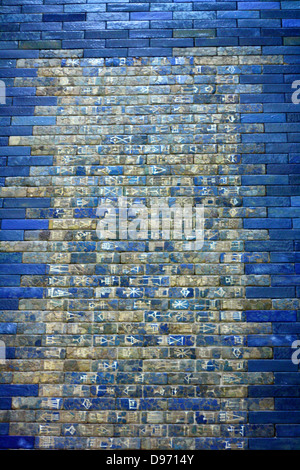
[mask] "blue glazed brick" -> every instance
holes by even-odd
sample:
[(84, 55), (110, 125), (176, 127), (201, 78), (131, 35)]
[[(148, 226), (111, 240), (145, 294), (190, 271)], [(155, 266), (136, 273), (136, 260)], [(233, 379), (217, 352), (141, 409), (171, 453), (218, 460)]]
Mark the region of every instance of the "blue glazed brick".
[[(161, 20), (151, 20), (151, 29), (191, 29), (193, 26), (193, 21), (191, 20), (163, 20), (159, 19)], [(203, 27), (205, 27), (208, 25), (206, 24), (207, 25)], [(195, 26), (195, 21), (194, 24)], [(143, 27), (142, 25), (141, 28)]]
[(0, 124), (6, 126), (4, 125), (9, 125), (10, 123), (10, 117), (4, 117), (0, 118)]
[(300, 19), (283, 19), (282, 22), (282, 26), (285, 28), (296, 28), (300, 26)]
[(299, 410), (300, 398), (290, 397), (292, 398), (275, 398), (275, 409), (278, 410)]
[[(34, 87), (7, 87), (6, 90), (6, 96), (34, 96), (36, 93), (36, 88)], [(36, 73), (33, 75), (36, 76)], [(17, 73), (17, 69), (15, 69), (16, 71)]]
[(15, 348), (11, 347), (6, 347), (5, 354), (6, 352), (6, 359), (15, 359)]
[(129, 20), (129, 13), (127, 12), (108, 12), (100, 13), (102, 12), (98, 13), (87, 13), (87, 21), (95, 21), (93, 22), (99, 21), (103, 21), (107, 20), (114, 21), (125, 21)]
[(19, 302), (18, 300), (10, 299), (0, 299), (0, 308), (3, 310), (17, 310), (18, 308)]
[(38, 264), (9, 264), (1, 263), (0, 266), (0, 274), (32, 274), (32, 275), (37, 274), (35, 275), (42, 274), (46, 274), (46, 265)]
[(62, 12), (64, 7), (62, 6), (64, 5), (53, 5), (49, 6), (33, 4), (34, 5), (23, 5), (22, 10), (25, 13), (34, 13), (53, 12)]
[(280, 123), (285, 122), (285, 115), (282, 113), (274, 114), (276, 113), (272, 114), (262, 113), (264, 114), (242, 114), (241, 117), (241, 122), (253, 123), (266, 122), (278, 122)]
[(279, 103), (283, 103), (284, 101), (284, 94), (282, 93), (277, 93), (271, 94), (265, 93), (261, 93), (259, 94), (241, 94), (240, 97), (240, 102), (243, 103), (275, 103), (273, 102)]
[(300, 178), (300, 176), (296, 175), (289, 175), (289, 178), (290, 184), (299, 184)]
[(0, 218), (6, 218), (6, 219), (10, 218), (14, 219), (19, 218), (23, 219), (25, 216), (25, 209), (0, 209)]
[(245, 266), (245, 270), (246, 274), (293, 274), (294, 272), (294, 265), (292, 264), (264, 264), (258, 263), (260, 264), (248, 264)]
[[(0, 334), (16, 334), (17, 330), (17, 326), (16, 324), (8, 323), (0, 323)], [(0, 386), (1, 388), (1, 384)]]
[[(74, 13), (83, 12), (92, 12), (105, 11), (106, 4), (106, 1), (105, 3), (86, 5), (88, 4), (77, 4), (80, 2), (74, 2), (74, 4), (67, 4), (61, 7), (62, 9), (63, 7), (65, 12), (76, 12)], [(45, 7), (48, 8), (50, 7)]]
[(3, 241), (20, 241), (24, 240), (24, 231), (22, 230), (1, 230), (0, 233), (0, 240)]
[(249, 175), (245, 175), (243, 176), (242, 177), (242, 184), (245, 185), (257, 185), (255, 184), (264, 185), (274, 185), (276, 184), (281, 185), (288, 184), (289, 182), (288, 176), (284, 175), (254, 175), (256, 176)]
[(283, 174), (295, 174), (300, 173), (299, 166), (300, 165), (294, 164), (279, 165), (273, 164), (275, 165), (272, 164), (268, 165), (267, 166), (267, 173), (270, 174), (278, 174), (276, 175)]
[[(64, 22), (63, 25), (65, 31), (77, 31), (81, 29), (84, 30), (104, 30), (106, 25), (106, 21), (84, 21), (80, 22)], [(55, 24), (60, 25), (56, 28), (61, 31), (62, 27), (62, 24), (60, 23), (49, 23), (49, 30), (54, 30), (51, 26)], [(115, 24), (117, 23), (115, 22), (107, 22), (107, 29), (109, 29), (108, 23)], [(115, 28), (111, 28), (113, 29), (117, 29), (117, 27)]]
[(106, 7), (106, 11), (149, 11), (150, 7), (149, 3), (136, 3), (132, 4), (123, 2), (125, 3), (107, 3)]
[[(266, 20), (264, 19), (239, 19), (238, 22), (238, 26), (243, 28), (252, 27), (265, 27), (266, 25)], [(267, 21), (268, 27), (273, 28), (280, 28), (281, 24), (281, 20), (279, 19), (268, 19)]]
[(246, 206), (260, 206), (264, 207), (273, 206), (287, 207), (290, 206), (290, 198), (286, 197), (272, 197), (268, 196), (266, 197), (244, 197), (243, 200), (243, 205)]
[[(114, 31), (112, 30), (106, 31), (86, 31), (85, 34), (85, 38), (88, 39), (124, 39), (128, 38), (128, 31), (122, 31), (118, 30)], [(65, 36), (67, 37), (64, 39), (72, 39), (72, 37)], [(66, 36), (68, 34), (75, 34), (73, 33), (69, 33), (65, 32)]]
[(291, 152), (295, 152), (297, 151), (299, 147), (297, 144), (289, 143), (279, 143), (273, 144), (267, 143), (266, 145), (266, 149), (267, 153), (272, 153), (277, 151), (280, 153)]
[(293, 219), (293, 228), (298, 229), (300, 229), (300, 219)]
[(291, 206), (293, 206), (300, 207), (300, 197), (298, 196), (293, 196), (295, 197), (291, 197)]
[[(264, 109), (266, 113), (278, 112), (280, 113), (285, 112), (290, 113), (295, 112), (295, 105), (287, 103), (278, 103), (277, 105), (272, 103), (265, 103), (264, 105)], [(268, 73), (266, 72), (268, 71), (264, 70), (265, 73)]]
[[(35, 165), (42, 166), (51, 166), (53, 163), (53, 157), (51, 156), (26, 156), (22, 157), (8, 157), (7, 161), (7, 165), (10, 166), (22, 166), (22, 165), (26, 166), (30, 165), (35, 166)], [(39, 198), (35, 198), (33, 199), (37, 199)]]
[[(115, 403), (114, 399), (108, 398), (95, 398), (90, 400), (93, 406), (89, 409), (96, 410), (101, 410), (114, 409), (114, 405)], [(84, 409), (84, 404), (83, 404), (81, 399), (74, 398), (68, 398), (64, 400), (64, 409), (67, 410), (80, 410)]]
[(280, 251), (280, 252), (284, 250), (287, 251), (293, 251), (293, 243), (290, 241), (281, 242), (275, 241), (248, 241), (246, 242), (245, 243), (245, 250), (248, 251)]
[(56, 118), (51, 116), (26, 116), (22, 117), (12, 117), (12, 125), (17, 126), (34, 126), (39, 125), (37, 126), (50, 125), (55, 125), (56, 121)]
[(267, 194), (270, 195), (300, 195), (300, 190), (299, 186), (293, 186), (291, 183), (290, 185), (284, 186), (270, 186), (266, 188), (267, 190)]
[(258, 310), (251, 311), (246, 311), (247, 322), (283, 322), (296, 321), (297, 315), (295, 310), (289, 311), (280, 311), (272, 310), (268, 311)]
[(17, 288), (13, 287), (9, 288), (5, 288), (1, 287), (0, 290), (0, 298), (10, 299), (23, 298), (43, 298), (43, 288), (33, 288), (35, 287), (29, 288)]
[(106, 46), (110, 48), (111, 47), (139, 47), (144, 48), (142, 47), (147, 47), (150, 45), (149, 40), (145, 39), (107, 39), (106, 42)]
[(34, 436), (0, 436), (0, 448), (3, 449), (33, 449), (34, 447)]
[(287, 288), (259, 287), (246, 287), (246, 297), (249, 298), (284, 298), (295, 297), (295, 289), (292, 287)]
[(83, 39), (84, 37), (84, 31), (70, 31), (72, 32), (66, 31), (43, 31), (42, 34), (42, 39)]
[(216, 20), (211, 19), (209, 20), (209, 24), (207, 20), (201, 20), (195, 19), (194, 22), (194, 27), (197, 29), (203, 29), (208, 27), (211, 28), (235, 28), (239, 25), (237, 25), (237, 20), (233, 19), (223, 19), (219, 18), (221, 19), (214, 19)]
[[(298, 370), (298, 366), (294, 364), (290, 361), (278, 360), (249, 360), (248, 363), (248, 369), (250, 372), (269, 371), (296, 371)], [(276, 405), (276, 409), (281, 409), (277, 407)]]
[(286, 240), (291, 239), (289, 240), (299, 239), (300, 233), (300, 231), (298, 230), (271, 230), (269, 231), (270, 239), (282, 240)]
[(268, 212), (270, 217), (276, 218), (293, 217), (299, 217), (300, 213), (300, 208), (294, 207), (288, 207), (284, 208), (276, 207), (271, 207)]
[[(34, 106), (30, 107), (12, 106), (8, 106), (4, 108), (1, 107), (0, 110), (0, 114), (3, 115), (32, 115), (34, 111)], [(31, 104), (33, 104), (32, 101)]]
[(259, 18), (259, 12), (255, 11), (218, 11), (217, 14), (217, 18)]
[(0, 264), (7, 263), (21, 263), (22, 261), (22, 253), (14, 253), (10, 252), (12, 253), (0, 253)]
[(300, 332), (300, 326), (299, 322), (295, 323), (298, 320), (294, 320), (296, 321), (292, 323), (277, 323), (273, 325), (273, 329), (274, 333), (278, 333), (283, 332), (281, 333), (299, 334)]
[[(205, 2), (201, 1), (197, 2), (195, 1), (193, 4), (193, 9), (196, 10), (211, 10), (209, 11), (216, 10), (235, 10), (236, 8), (236, 4), (235, 2), (227, 1), (223, 2), (219, 1), (213, 2), (214, 1)], [(183, 1), (181, 0), (175, 0), (176, 2), (179, 1)]]
[(252, 423), (300, 423), (300, 412), (292, 412), (272, 411), (249, 411), (249, 422)]
[(9, 423), (0, 423), (0, 434), (1, 436), (6, 435), (10, 434), (9, 433)]
[(162, 20), (170, 20), (174, 17), (173, 16), (172, 12), (131, 12), (130, 15), (130, 19), (135, 21)]
[(264, 54), (268, 55), (269, 54), (274, 54), (276, 49), (276, 53), (281, 54), (286, 54), (290, 55), (299, 54), (300, 48), (297, 46), (282, 46), (276, 47), (270, 46), (266, 46), (262, 48)]
[(293, 276), (292, 278), (289, 276), (272, 276), (271, 279), (271, 285), (274, 286), (289, 286), (300, 285), (300, 276)]
[(21, 282), (20, 276), (16, 275), (6, 276), (1, 276), (0, 274), (0, 286), (15, 286), (15, 287), (20, 285), (20, 280)]
[(3, 397), (24, 396), (38, 396), (38, 385), (16, 385), (0, 384), (0, 396)]
[(11, 398), (4, 398), (0, 397), (0, 410), (9, 410), (11, 409), (11, 405), (12, 401)]
[(271, 219), (272, 218), (266, 219), (262, 218), (260, 219), (245, 219), (243, 220), (243, 224), (244, 228), (251, 229), (258, 229), (281, 228), (285, 228), (287, 229), (292, 227), (291, 219), (286, 219), (288, 218), (282, 219), (277, 218)]
[(199, 398), (187, 399), (178, 399), (174, 398), (176, 399), (169, 399), (168, 404), (168, 408), (171, 410), (184, 410), (188, 409), (193, 410), (218, 410), (220, 407), (218, 400), (212, 399), (203, 399)]
[(172, 50), (169, 46), (169, 48), (165, 48), (161, 47), (161, 48), (150, 47), (148, 48), (143, 48), (139, 49), (131, 48), (128, 49), (128, 55), (130, 56), (141, 57), (145, 56), (146, 57), (158, 57), (171, 56), (172, 54)]
[(43, 21), (48, 22), (71, 22), (84, 21), (85, 19), (85, 14), (83, 13), (60, 13), (46, 14), (47, 13), (43, 14)]
[(295, 386), (286, 386), (264, 385), (259, 385), (251, 386), (251, 384), (248, 388), (249, 393), (249, 397), (273, 397), (280, 396), (299, 397), (299, 388)]
[(298, 373), (292, 373), (278, 372), (276, 373), (275, 374), (275, 383), (279, 385), (299, 385), (300, 383), (300, 378)]
[[(239, 40), (249, 38), (259, 38), (260, 36), (260, 29), (258, 28), (236, 28), (233, 30), (218, 28), (218, 36), (238, 36)], [(243, 83), (241, 79), (244, 77), (241, 74), (240, 79), (240, 83)]]
[[(202, 450), (218, 450), (216, 451), (224, 450), (226, 445), (224, 441), (220, 438), (211, 439), (209, 438), (196, 438), (195, 441), (195, 447), (196, 451)], [(229, 444), (226, 444), (232, 446), (232, 441), (236, 444), (235, 440), (228, 439), (230, 440), (226, 441)], [(180, 446), (180, 442), (179, 440), (178, 446), (179, 450), (183, 448)], [(175, 437), (174, 440), (175, 442)]]
[(163, 44), (161, 40), (162, 39), (151, 39), (150, 44), (151, 47), (162, 47), (160, 46), (167, 47), (192, 47), (193, 45), (193, 39), (190, 39), (172, 38), (170, 39), (164, 39)]
[(296, 336), (280, 335), (274, 335), (270, 336), (264, 335), (251, 335), (253, 336), (248, 336), (248, 346), (288, 346), (290, 345), (292, 341), (296, 340)]
[(0, 128), (0, 135), (10, 136), (12, 135), (16, 136), (17, 135), (32, 135), (32, 127), (30, 126), (10, 126), (4, 127), (4, 126)]
[(249, 449), (252, 450), (299, 450), (300, 446), (300, 439), (294, 438), (286, 438), (288, 439), (282, 438), (273, 439), (267, 438), (254, 438), (249, 440)]
[[(6, 198), (8, 199), (4, 199), (4, 203), (3, 204), (4, 208), (22, 207), (26, 208), (27, 207), (50, 207), (51, 202), (51, 198)], [(10, 157), (13, 158), (27, 158), (25, 157)]]
[(11, 49), (7, 50), (1, 50), (0, 52), (0, 56), (1, 60), (2, 58), (6, 59), (7, 58), (12, 59), (17, 58), (15, 59), (24, 58), (22, 59), (29, 58), (37, 58), (39, 54), (39, 52), (34, 50), (22, 50), (18, 49), (18, 50)]
[(190, 12), (186, 11), (175, 11), (173, 14), (173, 18), (174, 20), (179, 19), (187, 20), (191, 19), (194, 20), (212, 20), (217, 18), (217, 16), (216, 12), (212, 11), (194, 11)]
[(129, 37), (133, 39), (138, 38), (171, 38), (172, 36), (172, 30), (154, 29), (150, 30), (130, 30), (129, 33)]
[(32, 23), (34, 22), (31, 22), (27, 23), (21, 23), (20, 26), (20, 32), (37, 32), (51, 30), (51, 31), (60, 30), (62, 29), (62, 23), (53, 23), (38, 22)]
[(293, 9), (291, 10), (298, 9), (300, 6), (300, 2), (298, 0), (294, 0), (292, 1), (281, 1), (281, 7), (283, 10), (288, 9)]
[(4, 146), (0, 147), (0, 155), (30, 155), (30, 147), (9, 147)]
[(87, 39), (75, 40), (71, 39), (73, 40), (63, 40), (62, 43), (62, 47), (65, 49), (81, 49), (79, 48), (86, 49), (96, 49), (100, 48), (105, 47), (105, 40), (95, 39)]
[[(14, 105), (17, 106), (30, 106), (28, 105), (35, 106), (55, 106), (57, 103), (57, 97), (47, 96), (36, 96), (32, 97), (18, 97), (14, 98)], [(33, 108), (27, 108), (31, 110)]]
[(290, 425), (280, 424), (276, 426), (276, 432), (278, 437), (299, 437), (300, 435), (300, 425), (294, 424), (296, 425)]
[(203, 47), (210, 46), (237, 46), (238, 44), (238, 38), (226, 37), (218, 37), (220, 38), (196, 39), (195, 40), (195, 46)]
[(241, 10), (258, 10), (269, 9), (273, 10), (280, 9), (280, 4), (284, 3), (286, 2), (278, 2), (280, 1), (274, 2), (269, 1), (265, 2), (255, 2), (241, 1), (243, 2), (238, 2), (238, 8)]
[(15, 22), (35, 21), (40, 21), (41, 19), (41, 15), (37, 14), (11, 14), (7, 16), (5, 15), (0, 15), (0, 21)]
[(125, 48), (115, 48), (108, 49), (104, 48), (101, 50), (97, 49), (93, 49), (85, 50), (84, 53), (84, 57), (112, 57), (127, 57), (129, 51)]
[(2, 222), (2, 228), (8, 230), (39, 230), (48, 229), (49, 221), (47, 220), (28, 219), (20, 220), (19, 219), (13, 220), (5, 220), (5, 218)]
[(242, 142), (287, 142), (288, 138), (286, 134), (284, 133), (280, 134), (275, 133), (271, 134), (263, 133), (265, 134), (252, 135), (248, 135), (246, 134), (242, 135)]

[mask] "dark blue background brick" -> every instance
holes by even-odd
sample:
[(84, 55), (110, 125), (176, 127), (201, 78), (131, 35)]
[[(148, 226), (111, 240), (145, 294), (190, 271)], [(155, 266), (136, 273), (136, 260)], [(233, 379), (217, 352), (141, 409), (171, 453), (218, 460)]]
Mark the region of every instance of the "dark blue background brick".
[(34, 439), (36, 439), (32, 436), (26, 437), (28, 436), (0, 436), (0, 449), (33, 449), (34, 447)]
[(24, 396), (38, 396), (38, 385), (14, 385), (0, 384), (0, 396), (3, 397)]

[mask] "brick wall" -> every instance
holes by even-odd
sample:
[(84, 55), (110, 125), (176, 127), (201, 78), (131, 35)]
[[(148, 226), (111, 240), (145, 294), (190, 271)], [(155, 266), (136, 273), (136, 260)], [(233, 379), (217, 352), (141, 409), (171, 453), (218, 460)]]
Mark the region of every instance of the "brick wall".
[[(0, 336), (6, 356), (0, 363), (0, 448), (91, 449), (300, 449), (300, 382), (297, 361), (292, 362), (293, 342), (299, 339), (299, 205), (299, 105), (295, 81), (299, 80), (300, 2), (192, 1), (109, 2), (72, 0), (3, 0), (1, 10), (0, 78), (5, 85), (5, 102), (0, 103), (0, 217)], [(125, 239), (100, 240), (98, 205), (107, 199), (114, 207), (122, 195), (133, 210), (139, 203), (149, 208), (153, 201), (204, 206), (205, 239), (202, 248), (192, 250), (187, 240)]]

